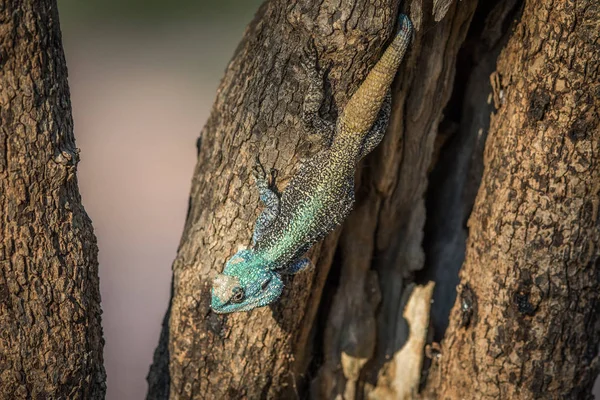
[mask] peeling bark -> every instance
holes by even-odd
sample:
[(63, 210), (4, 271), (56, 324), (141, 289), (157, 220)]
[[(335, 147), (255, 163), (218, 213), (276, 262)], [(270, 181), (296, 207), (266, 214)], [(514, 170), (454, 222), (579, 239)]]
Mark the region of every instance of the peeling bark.
[(63, 54), (56, 2), (36, 0), (18, 1), (0, 0), (0, 328), (0, 399), (103, 399), (105, 391), (105, 376), (102, 351), (103, 347), (96, 239), (89, 219), (81, 203), (76, 177), (78, 150), (75, 145), (65, 59)]
[(461, 281), (438, 366), (432, 376), (432, 385), (439, 398), (591, 399), (592, 384), (599, 372), (600, 314), (600, 226), (598, 216), (600, 169), (599, 153), (600, 147), (600, 51), (598, 26), (600, 7), (597, 1), (550, 1), (527, 0), (522, 17), (498, 61), (494, 87), (498, 110), (492, 117), (484, 159), (485, 171), (470, 220), (466, 257), (461, 273)]

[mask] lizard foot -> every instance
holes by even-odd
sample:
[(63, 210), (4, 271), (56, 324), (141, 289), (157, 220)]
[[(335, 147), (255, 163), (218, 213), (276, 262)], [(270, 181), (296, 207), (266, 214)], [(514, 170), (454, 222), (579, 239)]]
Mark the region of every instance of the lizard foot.
[(255, 159), (255, 164), (252, 169), (252, 174), (257, 186), (262, 187), (266, 187), (274, 191), (276, 190), (276, 179), (278, 175), (278, 170), (272, 167), (269, 172), (269, 177), (267, 180), (267, 174), (264, 167), (260, 161), (258, 154)]
[(310, 79), (317, 79), (321, 81), (323, 77), (324, 73), (323, 69), (318, 69), (318, 53), (316, 47), (312, 38), (309, 38), (301, 50), (300, 65), (303, 69), (304, 73), (308, 75)]
[(273, 168), (270, 171), (270, 176), (268, 180), (266, 172), (257, 155), (255, 164), (252, 171), (258, 190), (260, 199), (264, 203), (265, 208), (256, 221), (253, 236), (253, 244), (256, 244), (261, 238), (279, 213), (280, 201), (277, 189), (275, 186), (275, 180), (277, 176), (277, 170)]
[(308, 85), (303, 104), (302, 121), (309, 138), (309, 141), (314, 143), (319, 141), (324, 142), (327, 148), (331, 144), (331, 140), (334, 136), (335, 124), (321, 117), (319, 111), (322, 105), (324, 97), (324, 81), (325, 71), (328, 70), (331, 63), (327, 63), (326, 66), (318, 67), (318, 55), (316, 47), (312, 39), (309, 39), (301, 51), (299, 60)]
[(270, 178), (268, 184), (271, 189), (271, 190), (275, 191), (276, 189), (276, 179), (278, 175), (278, 170), (274, 168), (271, 168), (270, 171)]

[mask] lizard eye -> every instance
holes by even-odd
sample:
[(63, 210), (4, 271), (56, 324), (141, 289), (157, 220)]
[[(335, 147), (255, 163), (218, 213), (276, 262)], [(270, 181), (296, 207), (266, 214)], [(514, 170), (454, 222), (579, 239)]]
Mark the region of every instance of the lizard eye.
[(261, 283), (261, 289), (264, 290), (267, 288), (271, 280), (269, 277), (268, 279), (267, 279)]
[(243, 301), (245, 293), (244, 292), (243, 288), (239, 287), (237, 287), (233, 289), (233, 294), (230, 300), (233, 303), (239, 303)]

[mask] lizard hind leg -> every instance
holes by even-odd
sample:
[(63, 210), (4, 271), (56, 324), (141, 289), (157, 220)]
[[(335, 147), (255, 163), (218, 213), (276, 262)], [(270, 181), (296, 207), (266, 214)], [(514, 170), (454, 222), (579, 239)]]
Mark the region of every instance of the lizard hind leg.
[(388, 88), (382, 106), (378, 114), (378, 117), (366, 136), (363, 141), (359, 158), (361, 159), (369, 153), (380, 143), (384, 136), (387, 128), (391, 112), (391, 90)]
[(271, 169), (270, 175), (270, 183), (267, 177), (267, 175), (257, 155), (255, 165), (253, 168), (253, 174), (259, 193), (259, 197), (264, 204), (265, 208), (257, 219), (254, 229), (253, 237), (252, 241), (253, 245), (257, 243), (278, 215), (280, 207), (280, 199), (275, 188), (275, 181), (277, 173), (276, 169)]
[(302, 51), (300, 61), (308, 82), (308, 88), (304, 99), (302, 115), (302, 121), (307, 131), (314, 135), (323, 139), (326, 146), (330, 146), (335, 130), (335, 123), (327, 120), (320, 116), (319, 111), (324, 99), (324, 87), (323, 89), (325, 68), (318, 68), (317, 61), (317, 52), (314, 44), (311, 40)]

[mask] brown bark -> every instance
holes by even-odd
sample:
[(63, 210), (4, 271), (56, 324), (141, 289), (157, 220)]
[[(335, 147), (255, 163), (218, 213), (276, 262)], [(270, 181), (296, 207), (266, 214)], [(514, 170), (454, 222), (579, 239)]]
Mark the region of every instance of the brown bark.
[[(306, 84), (297, 70), (299, 50), (310, 36), (315, 38), (321, 62), (332, 61), (326, 110), (331, 118), (346, 102), (380, 54), (396, 23), (398, 2), (366, 0), (345, 3), (271, 0), (263, 5), (252, 22), (227, 69), (210, 118), (201, 135), (201, 147), (193, 180), (188, 217), (174, 267), (173, 296), (148, 380), (150, 399), (177, 398), (277, 398), (305, 392), (307, 383), (318, 374), (312, 386), (312, 395), (320, 399), (351, 391), (360, 399), (371, 392), (397, 393), (393, 381), (405, 372), (401, 359), (390, 360), (410, 334), (403, 317), (404, 306), (410, 297), (414, 270), (422, 269), (424, 256), (420, 246), (425, 215), (423, 197), (435, 134), (446, 102), (451, 93), (455, 57), (467, 31), (476, 1), (446, 2), (434, 12), (419, 1), (407, 2), (403, 7), (418, 31), (394, 91), (394, 116), (383, 144), (361, 169), (357, 209), (345, 229), (334, 276), (327, 282), (339, 232), (331, 235), (311, 252), (316, 268), (291, 278), (280, 302), (269, 308), (225, 316), (214, 315), (209, 308), (211, 280), (240, 244), (249, 245), (252, 227), (260, 209), (256, 191), (249, 176), (256, 152), (265, 165), (279, 169), (279, 187), (283, 189), (296, 169), (298, 161), (319, 146), (308, 143), (299, 118)], [(342, 356), (350, 365), (345, 370), (338, 365)], [(321, 368), (317, 359), (323, 352), (324, 360)]]
[(598, 214), (600, 182), (600, 44), (600, 7), (597, 1), (529, 0), (509, 42), (502, 52), (492, 79), (498, 109), (492, 119), (484, 157), (485, 171), (470, 220), (466, 259), (461, 272), (461, 281), (437, 368), (430, 375), (439, 398), (582, 399), (592, 398), (591, 389), (599, 370), (598, 346), (600, 341), (600, 277), (599, 262), (600, 228)]
[[(597, 104), (592, 101), (597, 69), (572, 48), (591, 53), (598, 37), (588, 32), (597, 9), (568, 3), (547, 11), (548, 20), (529, 35), (523, 24), (503, 54), (495, 81), (482, 87), (492, 69), (514, 15), (521, 5), (518, 0), (499, 0), (479, 8), (477, 25), (464, 52), (478, 54), (459, 71), (468, 88), (453, 87), (457, 58), (475, 9), (476, 1), (405, 1), (402, 6), (416, 27), (415, 39), (394, 86), (393, 116), (384, 141), (357, 172), (357, 204), (343, 227), (310, 252), (317, 268), (290, 279), (280, 302), (269, 308), (225, 316), (214, 315), (209, 309), (210, 282), (239, 244), (248, 245), (253, 224), (261, 207), (249, 176), (256, 152), (267, 166), (279, 169), (279, 188), (284, 188), (300, 160), (320, 146), (307, 140), (298, 118), (306, 85), (296, 68), (301, 45), (314, 36), (321, 62), (332, 61), (325, 113), (334, 118), (377, 58), (395, 23), (397, 1), (357, 0), (349, 3), (270, 0), (257, 13), (228, 67), (209, 120), (202, 133), (187, 222), (175, 263), (172, 298), (149, 377), (149, 398), (282, 398), (299, 397), (361, 399), (413, 398), (417, 395), (424, 343), (432, 334), (427, 328), (432, 286), (415, 286), (416, 278), (435, 278), (439, 302), (453, 301), (456, 271), (464, 255), (464, 218), (470, 211), (483, 163), (480, 156), (493, 99), (502, 105), (493, 120), (492, 138), (485, 157), (486, 173), (470, 225), (471, 233), (462, 287), (439, 364), (435, 345), (428, 352), (435, 359), (427, 394), (464, 398), (523, 396), (527, 387), (543, 392), (562, 380), (557, 396), (590, 393), (598, 331), (592, 316), (597, 310), (597, 266), (584, 264), (597, 259), (597, 159)], [(425, 191), (439, 198), (427, 215), (432, 221), (425, 244), (430, 272), (418, 273), (424, 266)], [(442, 336), (448, 307), (433, 304), (434, 325)], [(440, 187), (427, 188), (427, 175), (436, 163), (441, 171)], [(472, 334), (496, 347), (493, 354), (475, 348)], [(441, 115), (451, 94), (456, 105), (445, 112), (459, 114), (457, 122)], [(530, 24), (544, 7), (528, 4)], [(571, 372), (555, 380), (546, 377), (551, 369)], [(566, 316), (579, 314), (577, 327), (567, 327)], [(453, 256), (449, 280), (444, 258), (448, 250)], [(570, 229), (578, 217), (586, 219), (579, 230)], [(445, 147), (446, 128), (453, 140)], [(542, 329), (534, 339), (529, 329)]]
[(278, 169), (279, 188), (283, 188), (295, 171), (298, 160), (313, 150), (301, 128), (300, 112), (307, 84), (298, 68), (299, 49), (313, 36), (322, 61), (329, 59), (334, 63), (328, 78), (336, 105), (343, 106), (374, 63), (396, 24), (397, 2), (391, 0), (382, 2), (359, 1), (341, 6), (336, 2), (315, 3), (274, 0), (264, 3), (249, 27), (226, 71), (210, 118), (201, 134), (202, 141), (192, 187), (189, 212), (178, 254), (174, 264), (174, 287), (170, 313), (168, 339), (168, 352), (158, 349), (157, 354), (169, 355), (169, 387), (155, 384), (156, 377), (165, 376), (156, 369), (166, 367), (163, 357), (157, 357), (151, 374), (149, 398), (164, 398), (167, 389), (173, 398), (251, 398), (272, 397), (287, 389), (293, 390), (294, 342), (302, 327), (310, 327), (335, 246), (335, 235), (328, 239), (325, 252), (314, 251), (314, 260), (320, 259), (316, 269), (296, 276), (289, 284), (281, 301), (273, 307), (225, 316), (214, 315), (209, 308), (211, 279), (222, 270), (224, 263), (240, 244), (249, 245), (253, 225), (260, 208), (256, 190), (249, 176), (257, 152), (264, 165)]
[(90, 220), (82, 207), (76, 179), (77, 150), (74, 140), (66, 65), (62, 47), (56, 1), (43, 0), (0, 0), (0, 328), (0, 399), (34, 399), (103, 399), (105, 391), (105, 377), (102, 352), (103, 346), (96, 241)]
[(403, 352), (412, 328), (404, 316), (405, 306), (411, 299), (415, 272), (423, 268), (425, 257), (422, 246), (425, 211), (424, 198), (437, 129), (443, 116), (442, 112), (452, 92), (457, 53), (464, 39), (476, 5), (474, 0), (449, 5), (443, 18), (433, 24), (440, 14), (427, 16), (428, 9), (419, 10), (424, 19), (417, 18), (417, 2), (413, 2), (409, 14), (419, 28), (411, 50), (408, 72), (397, 77), (393, 116), (383, 142), (365, 162), (366, 168), (362, 169), (358, 200), (354, 211), (344, 226), (339, 251), (341, 261), (339, 281), (331, 307), (327, 315), (323, 334), (323, 362), (312, 388), (313, 398), (334, 398), (342, 394), (345, 399), (409, 399), (418, 388), (419, 380), (408, 383), (404, 377), (420, 370), (423, 358)]

